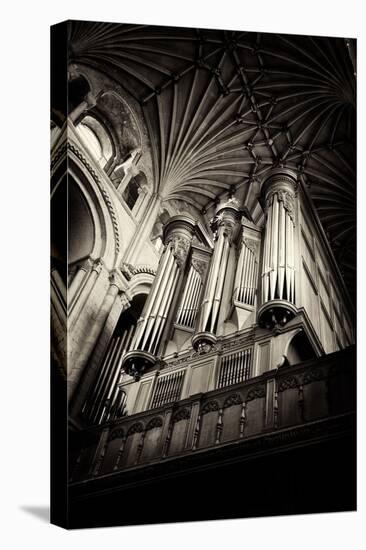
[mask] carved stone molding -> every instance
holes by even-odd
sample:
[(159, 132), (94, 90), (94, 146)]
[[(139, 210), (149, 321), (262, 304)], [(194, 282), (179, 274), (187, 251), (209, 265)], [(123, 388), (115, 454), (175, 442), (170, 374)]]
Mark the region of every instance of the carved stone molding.
[(274, 196), (277, 195), (278, 201), (283, 203), (284, 208), (288, 213), (292, 221), (294, 222), (295, 208), (295, 193), (291, 193), (290, 191), (281, 189), (273, 189), (267, 194), (265, 204), (266, 210), (272, 205)]
[(136, 433), (140, 433), (144, 431), (143, 423), (139, 422), (134, 424), (128, 429), (127, 436), (132, 435)]
[(161, 417), (155, 417), (149, 421), (146, 427), (146, 431), (148, 431), (152, 429), (162, 427), (163, 423)]
[(248, 391), (246, 398), (246, 402), (251, 401), (255, 399), (262, 398), (264, 398), (266, 394), (265, 389), (262, 387), (256, 387)]
[(309, 384), (313, 382), (324, 380), (327, 376), (325, 374), (322, 369), (313, 369), (310, 371), (305, 373), (302, 378), (302, 384), (305, 385)]
[(190, 418), (191, 413), (190, 409), (186, 408), (182, 408), (175, 413), (172, 419), (173, 424), (182, 420), (186, 420)]
[(203, 415), (207, 414), (211, 412), (214, 412), (219, 410), (219, 406), (217, 402), (218, 401), (210, 401), (204, 405), (201, 411), (201, 415)]
[(236, 393), (236, 394), (231, 395), (227, 398), (226, 399), (223, 406), (224, 409), (235, 405), (239, 405), (242, 404), (243, 401), (240, 395), (241, 394)]
[(294, 389), (298, 388), (299, 385), (299, 381), (294, 377), (290, 377), (280, 381), (278, 389), (278, 393), (282, 392), (289, 389)]
[(111, 271), (108, 278), (109, 278), (109, 280), (110, 284), (116, 286), (120, 292), (123, 290), (123, 285), (121, 280), (120, 275), (117, 270), (116, 271), (115, 269)]
[(122, 439), (124, 436), (124, 430), (120, 428), (119, 428), (112, 431), (108, 438), (108, 442), (118, 438)]
[(95, 260), (92, 266), (92, 270), (95, 271), (96, 271), (99, 275), (102, 270), (104, 263), (103, 265), (103, 260), (100, 258), (99, 258)]
[[(120, 249), (120, 236), (118, 224), (117, 217), (114, 207), (109, 194), (106, 188), (97, 174), (90, 164), (75, 145), (69, 142), (68, 142), (66, 147), (80, 160), (83, 165), (88, 171), (98, 186), (102, 194), (108, 209), (112, 222), (113, 229), (115, 238), (115, 243), (116, 257), (119, 253)], [(51, 168), (53, 165), (51, 162)]]

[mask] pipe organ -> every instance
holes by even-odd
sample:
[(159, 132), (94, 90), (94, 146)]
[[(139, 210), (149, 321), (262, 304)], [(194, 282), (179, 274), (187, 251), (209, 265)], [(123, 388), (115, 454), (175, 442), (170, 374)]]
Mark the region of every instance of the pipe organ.
[(238, 260), (234, 285), (233, 296), (233, 300), (247, 305), (254, 306), (256, 301), (257, 288), (258, 284), (258, 243), (243, 236)]
[(92, 423), (100, 423), (107, 420), (110, 416), (117, 416), (122, 410), (123, 401), (121, 391), (118, 386), (121, 376), (121, 367), (123, 358), (131, 343), (135, 325), (131, 323), (131, 326), (127, 328), (119, 335), (115, 335), (111, 340), (105, 353), (97, 379), (91, 393), (85, 402), (82, 410), (84, 418), (88, 419)]
[(124, 358), (123, 365), (124, 371), (132, 375), (138, 379), (143, 371), (156, 363), (161, 346), (161, 339), (172, 304), (174, 298), (183, 276), (187, 258), (190, 250), (196, 222), (187, 216), (178, 216), (171, 218), (165, 227), (163, 236), (165, 247), (162, 255), (154, 282), (140, 318), (137, 324), (136, 331), (131, 346), (131, 350)]
[[(331, 267), (320, 231), (311, 219), (311, 210), (295, 172), (283, 168), (270, 171), (262, 183), (258, 207), (262, 207), (262, 214), (254, 216), (249, 210), (241, 206), (235, 197), (217, 205), (210, 223), (213, 239), (213, 247), (203, 228), (187, 215), (175, 215), (164, 225), (163, 236), (164, 249), (149, 294), (135, 328), (111, 342), (103, 361), (93, 394), (93, 404), (86, 403), (84, 413), (91, 422), (103, 422), (121, 408), (125, 386), (143, 377), (145, 382), (141, 390), (134, 390), (127, 409), (137, 412), (175, 402), (194, 393), (234, 385), (284, 364), (285, 360), (302, 356), (300, 350), (289, 347), (289, 342), (299, 331), (308, 338), (307, 353), (317, 355), (332, 349), (332, 319), (330, 313), (331, 295), (325, 297), (325, 284), (311, 296), (309, 286), (305, 288), (305, 280), (315, 288), (316, 280), (325, 281)], [(336, 304), (337, 324), (334, 330), (334, 343), (340, 339), (339, 305)], [(321, 331), (313, 324), (323, 311)], [(318, 250), (323, 250), (321, 257), (315, 258)], [(339, 291), (334, 290), (332, 296), (339, 296)], [(335, 281), (335, 272), (330, 280)]]
[(202, 288), (202, 276), (196, 264), (191, 263), (187, 279), (181, 301), (178, 311), (176, 320), (176, 324), (190, 328), (194, 328), (195, 321), (198, 309)]
[(283, 325), (296, 314), (295, 299), (295, 260), (296, 256), (295, 243), (295, 209), (297, 183), (296, 174), (288, 170), (274, 170), (264, 182), (262, 190), (265, 209), (266, 223), (262, 265), (261, 282), (262, 291), (261, 296), (262, 306), (259, 312), (259, 321), (269, 328), (278, 324)]
[(240, 213), (236, 199), (231, 199), (223, 205), (220, 205), (211, 223), (211, 227), (214, 233), (215, 246), (208, 273), (197, 327), (197, 331), (192, 340), (193, 347), (198, 348), (203, 345), (212, 345), (217, 340), (215, 335), (217, 328), (218, 318), (228, 263), (230, 248), (237, 237), (239, 227)]

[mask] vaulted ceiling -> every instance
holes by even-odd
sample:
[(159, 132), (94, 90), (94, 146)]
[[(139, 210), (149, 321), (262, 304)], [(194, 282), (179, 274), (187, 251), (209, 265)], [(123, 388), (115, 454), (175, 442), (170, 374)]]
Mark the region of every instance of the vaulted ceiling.
[(157, 189), (164, 198), (184, 200), (206, 211), (222, 193), (230, 191), (242, 196), (272, 167), (285, 166), (297, 169), (312, 197), (351, 294), (354, 290), (355, 270), (355, 202), (356, 198), (355, 149), (355, 92), (355, 41), (339, 38), (310, 37), (261, 33), (82, 22), (72, 22), (70, 26), (70, 61), (93, 68), (113, 79), (140, 104), (149, 130)]

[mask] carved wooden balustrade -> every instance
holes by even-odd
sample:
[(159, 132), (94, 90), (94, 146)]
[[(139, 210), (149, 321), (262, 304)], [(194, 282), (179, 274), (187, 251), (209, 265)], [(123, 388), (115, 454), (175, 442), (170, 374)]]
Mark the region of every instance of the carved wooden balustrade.
[(277, 432), (284, 433), (290, 428), (314, 425), (319, 421), (331, 418), (339, 418), (353, 411), (355, 406), (354, 387), (355, 376), (353, 364), (353, 348), (295, 365), (282, 367), (233, 385), (218, 389), (133, 415), (85, 431), (83, 448), (76, 453), (70, 468), (72, 482), (90, 479), (153, 463), (206, 451), (225, 445), (238, 444)]

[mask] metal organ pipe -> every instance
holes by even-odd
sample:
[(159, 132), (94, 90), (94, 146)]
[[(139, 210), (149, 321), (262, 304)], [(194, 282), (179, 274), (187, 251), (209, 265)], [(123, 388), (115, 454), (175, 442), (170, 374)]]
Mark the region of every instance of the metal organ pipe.
[(221, 259), (220, 263), (218, 267), (218, 276), (215, 290), (211, 316), (211, 322), (210, 331), (213, 332), (214, 330), (220, 305), (221, 301), (222, 294), (227, 265), (228, 259), (229, 247), (229, 243), (227, 238), (225, 238)]
[(286, 212), (284, 208), (283, 203), (281, 201), (279, 211), (279, 230), (278, 239), (279, 243), (278, 256), (278, 290), (279, 298), (282, 299), (283, 297), (283, 292), (285, 272), (285, 261), (286, 239), (286, 234), (285, 230), (286, 220)]
[[(178, 215), (171, 218), (165, 226), (163, 236), (165, 247), (151, 291), (138, 323), (138, 327), (129, 352), (125, 355), (122, 365), (126, 373), (132, 375), (137, 381), (145, 370), (156, 364), (157, 359), (154, 355), (158, 349), (161, 337), (164, 331), (168, 315), (180, 278), (184, 276), (186, 262), (190, 249), (195, 230), (196, 222), (190, 217), (183, 215)], [(187, 288), (183, 295), (179, 318), (184, 314), (184, 305), (192, 289)]]
[(257, 278), (258, 272), (257, 272), (256, 241), (249, 238), (242, 238), (241, 245), (241, 249), (237, 266), (233, 299), (239, 302), (250, 305), (254, 305), (257, 286)]
[(224, 244), (224, 235), (220, 230), (212, 259), (212, 264), (210, 268), (209, 276), (206, 288), (205, 297), (203, 301), (203, 306), (202, 324), (203, 330), (206, 330), (207, 324), (210, 314), (212, 308), (212, 304), (214, 296), (218, 273), (220, 266), (223, 246)]
[(236, 275), (235, 273), (234, 290), (234, 300), (239, 300), (239, 295), (241, 287), (241, 283), (243, 264), (243, 260), (244, 250), (242, 245), (240, 248), (237, 266)]
[(191, 265), (189, 274), (190, 276), (187, 281), (188, 291), (184, 305), (183, 313), (182, 318), (182, 324), (184, 325), (188, 325), (187, 321), (189, 316), (190, 309), (192, 301), (192, 297), (194, 292), (195, 278), (195, 273), (196, 273), (193, 267)]
[(297, 178), (296, 174), (289, 169), (281, 168), (273, 171), (269, 174), (263, 184), (262, 189), (264, 195), (266, 219), (266, 225), (262, 272), (262, 304), (258, 312), (259, 321), (269, 328), (278, 324), (283, 325), (298, 312), (294, 304), (295, 296), (295, 235), (294, 231)]
[[(172, 274), (169, 286), (168, 294), (162, 305), (162, 314), (158, 320), (156, 324), (154, 329), (154, 333), (150, 347), (150, 351), (155, 354), (157, 350), (159, 343), (161, 335), (163, 331), (168, 314), (169, 309), (173, 298), (174, 292), (176, 288), (179, 275), (179, 269), (177, 265), (174, 265)], [(154, 341), (155, 334), (158, 335)]]
[(277, 197), (276, 193), (273, 197), (272, 209), (273, 215), (273, 221), (271, 239), (271, 249), (270, 272), (270, 298), (272, 301), (275, 297), (276, 285), (277, 281), (278, 251), (278, 212), (279, 210)]

